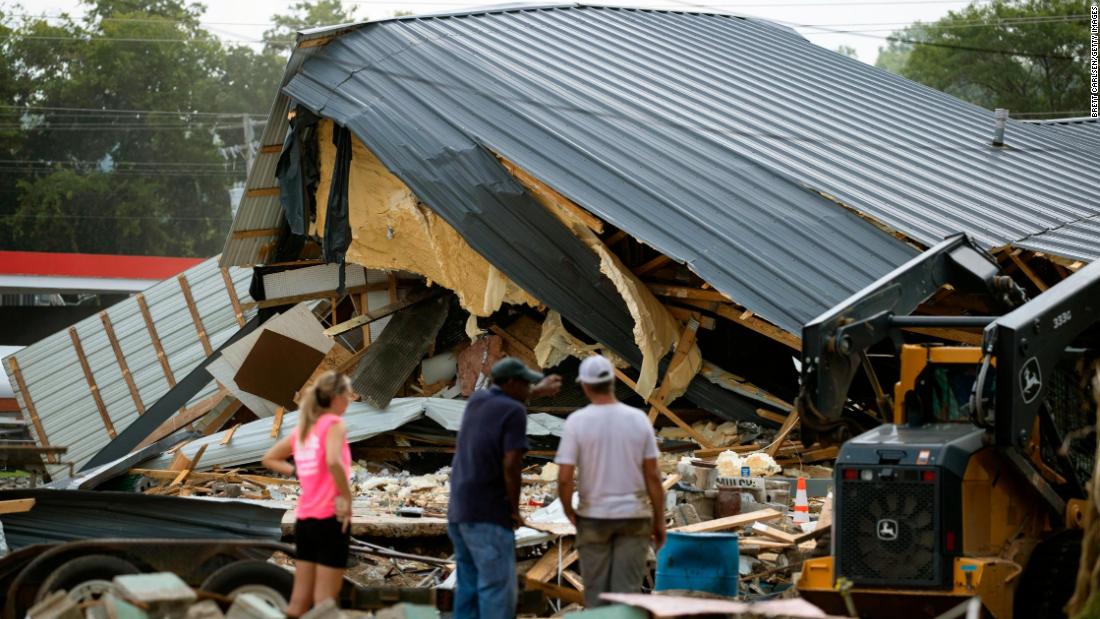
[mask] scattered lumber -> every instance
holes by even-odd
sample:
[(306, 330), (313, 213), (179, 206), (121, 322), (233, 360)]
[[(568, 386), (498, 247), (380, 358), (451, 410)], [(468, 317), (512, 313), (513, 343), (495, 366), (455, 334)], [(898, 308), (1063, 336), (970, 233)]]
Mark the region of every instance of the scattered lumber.
[(670, 531), (689, 533), (722, 531), (750, 525), (780, 518), (783, 514), (776, 510), (768, 508), (756, 511), (698, 523), (674, 528)]
[(5, 500), (0, 502), (0, 514), (24, 513), (31, 510), (35, 504), (35, 498), (27, 498), (25, 499)]

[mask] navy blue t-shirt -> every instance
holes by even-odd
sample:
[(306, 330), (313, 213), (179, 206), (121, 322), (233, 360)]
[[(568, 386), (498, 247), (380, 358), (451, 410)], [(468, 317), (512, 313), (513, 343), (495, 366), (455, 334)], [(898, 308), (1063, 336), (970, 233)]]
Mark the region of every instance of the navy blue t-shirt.
[(452, 465), (448, 520), (453, 523), (488, 522), (511, 527), (511, 507), (508, 500), (504, 478), (503, 457), (506, 451), (525, 451), (529, 449), (526, 431), (527, 418), (524, 405), (497, 388), (476, 391), (468, 400), (458, 435), (457, 446)]

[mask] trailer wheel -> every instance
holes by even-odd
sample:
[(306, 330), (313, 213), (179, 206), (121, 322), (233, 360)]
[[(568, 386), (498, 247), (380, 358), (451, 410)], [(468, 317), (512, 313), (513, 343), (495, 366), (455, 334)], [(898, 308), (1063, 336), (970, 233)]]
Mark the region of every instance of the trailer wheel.
[(201, 586), (201, 590), (222, 595), (231, 599), (243, 593), (252, 593), (263, 599), (274, 608), (284, 612), (288, 607), (293, 587), (293, 575), (290, 571), (266, 561), (256, 560), (241, 560), (220, 568), (208, 577)]
[(63, 564), (51, 573), (43, 582), (35, 596), (36, 603), (44, 599), (51, 593), (58, 590), (66, 590), (71, 599), (80, 602), (99, 600), (103, 595), (114, 590), (113, 579), (117, 576), (141, 573), (133, 564), (123, 559), (109, 555), (96, 554), (78, 557)]

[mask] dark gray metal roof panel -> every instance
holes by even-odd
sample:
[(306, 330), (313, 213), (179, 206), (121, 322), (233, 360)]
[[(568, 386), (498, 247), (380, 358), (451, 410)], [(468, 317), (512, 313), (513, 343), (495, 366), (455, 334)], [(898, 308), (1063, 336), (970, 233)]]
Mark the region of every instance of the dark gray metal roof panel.
[[(698, 116), (646, 94), (644, 89), (679, 87), (639, 63), (632, 78), (609, 80), (607, 73), (630, 69), (629, 62), (606, 53), (623, 35), (604, 41), (591, 28), (621, 10), (559, 8), (442, 18), (404, 19), (375, 24), (334, 41), (306, 63), (285, 91), (309, 107), (348, 126), (428, 204), (465, 235), (473, 246), (522, 286), (572, 319), (547, 293), (545, 276), (559, 277), (554, 263), (538, 268), (545, 277), (532, 277), (470, 237), (472, 199), (460, 194), (476, 190), (474, 177), (456, 176), (452, 187), (425, 186), (418, 178), (428, 166), (438, 176), (438, 153), (484, 146), (504, 156), (592, 212), (674, 258), (687, 263), (707, 281), (753, 311), (795, 333), (804, 322), (912, 256), (913, 250), (827, 199), (729, 150), (724, 137), (698, 124)], [(533, 246), (522, 227), (508, 228), (503, 220), (486, 221), (507, 244)], [(494, 165), (483, 173), (508, 183), (504, 169)], [(576, 23), (538, 23), (563, 14)], [(729, 17), (692, 15), (697, 19), (744, 20)], [(720, 93), (711, 93), (711, 104), (721, 107)]]
[(1080, 146), (1091, 149), (1095, 152), (1100, 152), (1100, 118), (1083, 117), (1077, 118), (1056, 119), (1040, 121), (1029, 121), (1033, 124), (1051, 131), (1055, 134)]
[[(393, 88), (375, 96), (395, 102), (403, 96), (447, 97), (453, 121), (491, 146), (507, 137), (537, 145), (532, 127), (553, 136), (546, 155), (568, 166), (587, 166), (589, 161), (557, 158), (563, 145), (601, 160), (624, 189), (656, 195), (666, 205), (722, 196), (706, 187), (676, 181), (700, 176), (679, 174), (692, 158), (717, 168), (704, 170), (720, 179), (733, 160), (751, 161), (802, 186), (827, 193), (926, 245), (963, 230), (989, 246), (1003, 245), (1096, 213), (1100, 208), (1100, 153), (1065, 142), (1041, 127), (1009, 119), (1006, 149), (991, 148), (993, 113), (809, 43), (797, 34), (764, 21), (720, 15), (578, 6), (434, 18), (404, 19), (370, 25), (329, 45), (304, 71), (313, 74), (325, 63), (356, 71), (347, 83), (333, 83), (354, 107), (366, 102), (353, 93), (365, 82), (388, 82)], [(610, 220), (620, 213), (601, 212), (602, 204), (543, 178), (565, 194)], [(1093, 259), (1100, 243), (1066, 246), (1067, 258)]]

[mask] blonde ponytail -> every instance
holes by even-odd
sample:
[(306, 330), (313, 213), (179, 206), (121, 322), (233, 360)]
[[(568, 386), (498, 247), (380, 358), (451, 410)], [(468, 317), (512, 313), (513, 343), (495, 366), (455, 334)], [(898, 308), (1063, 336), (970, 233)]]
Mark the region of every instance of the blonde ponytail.
[(303, 392), (299, 406), (298, 437), (300, 441), (306, 439), (317, 420), (330, 408), (333, 398), (351, 390), (351, 382), (347, 377), (333, 370), (331, 370), (321, 375), (318, 379)]

